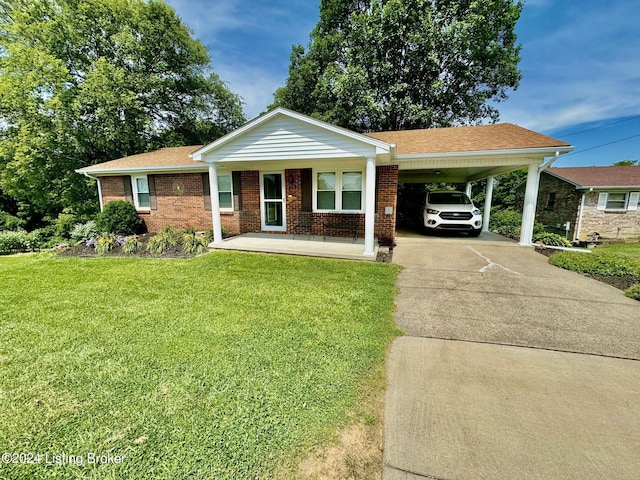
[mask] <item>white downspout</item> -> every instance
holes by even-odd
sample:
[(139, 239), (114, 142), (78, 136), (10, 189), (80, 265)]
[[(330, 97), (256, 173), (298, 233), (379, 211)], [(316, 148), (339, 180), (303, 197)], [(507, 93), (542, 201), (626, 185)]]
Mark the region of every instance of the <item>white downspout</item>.
[(96, 180), (97, 187), (98, 191), (99, 203), (100, 211), (102, 211), (104, 207), (103, 203), (102, 194), (101, 183), (99, 177), (95, 177), (90, 175), (86, 172), (83, 172), (86, 177)]
[(582, 193), (580, 206), (579, 210), (577, 226), (576, 231), (574, 234), (574, 240), (578, 241), (580, 240), (580, 236), (582, 225), (583, 214), (586, 194)]

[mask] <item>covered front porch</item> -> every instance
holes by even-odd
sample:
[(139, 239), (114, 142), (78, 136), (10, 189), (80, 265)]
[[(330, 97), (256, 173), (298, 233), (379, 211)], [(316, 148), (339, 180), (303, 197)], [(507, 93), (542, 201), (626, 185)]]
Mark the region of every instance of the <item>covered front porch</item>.
[(348, 238), (334, 238), (323, 240), (322, 236), (304, 235), (276, 234), (248, 233), (228, 238), (220, 242), (215, 242), (209, 245), (212, 249), (295, 255), (344, 259), (349, 260), (356, 260), (375, 261), (378, 253), (378, 247), (374, 246), (374, 255), (364, 255), (364, 239), (357, 239), (355, 242)]

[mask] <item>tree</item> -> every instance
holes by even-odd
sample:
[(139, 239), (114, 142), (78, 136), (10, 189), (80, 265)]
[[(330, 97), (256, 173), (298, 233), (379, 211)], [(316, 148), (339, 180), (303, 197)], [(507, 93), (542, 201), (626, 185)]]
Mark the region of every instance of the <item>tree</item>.
[(517, 88), (521, 75), (518, 69), (520, 46), (516, 44), (514, 29), (523, 7), (518, 0), (321, 0), (320, 21), (312, 32), (308, 51), (299, 45), (293, 46), (287, 83), (275, 93), (273, 106), (284, 106), (360, 132), (467, 125), (499, 120), (498, 110), (488, 101), (499, 102), (507, 98), (507, 89)]
[(624, 160), (613, 163), (613, 166), (640, 166), (640, 160)]
[(95, 209), (95, 188), (73, 170), (85, 166), (160, 147), (209, 142), (243, 123), (242, 102), (210, 69), (210, 57), (201, 42), (192, 38), (190, 32), (172, 8), (160, 0), (0, 0), (0, 190), (22, 205), (22, 214), (34, 220), (45, 215), (55, 215), (67, 206), (80, 211)]

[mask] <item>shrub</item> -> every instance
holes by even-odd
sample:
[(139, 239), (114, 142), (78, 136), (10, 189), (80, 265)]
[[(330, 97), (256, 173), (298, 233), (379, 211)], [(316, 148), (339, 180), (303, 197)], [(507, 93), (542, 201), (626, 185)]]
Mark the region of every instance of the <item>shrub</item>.
[(207, 239), (204, 235), (198, 235), (194, 233), (188, 231), (183, 233), (182, 238), (182, 248), (184, 253), (189, 254), (200, 254), (206, 252), (208, 248), (208, 244)]
[(105, 205), (103, 210), (99, 215), (96, 224), (98, 232), (104, 232), (123, 235), (132, 235), (144, 232), (144, 223), (138, 214), (133, 203), (118, 200), (109, 202)]
[(7, 230), (16, 231), (22, 228), (26, 225), (26, 221), (12, 215), (3, 211), (0, 211), (0, 231)]
[(634, 285), (626, 290), (625, 289), (625, 294), (626, 296), (636, 300), (640, 300), (640, 283)]
[(147, 244), (147, 251), (154, 254), (161, 254), (177, 244), (177, 237), (175, 233), (171, 227), (167, 226), (162, 229), (159, 233), (155, 235), (150, 238)]
[(54, 223), (55, 229), (55, 236), (63, 238), (70, 238), (70, 233), (74, 226), (77, 222), (76, 218), (74, 214), (67, 211), (63, 211), (65, 212), (59, 214)]
[(57, 238), (55, 244), (50, 241), (54, 238), (55, 232), (55, 225), (49, 225), (44, 227), (34, 230), (29, 234), (32, 240), (34, 248), (49, 248), (53, 246), (58, 243), (64, 239)]
[(558, 234), (547, 232), (543, 232), (538, 234), (534, 235), (533, 240), (535, 242), (541, 242), (545, 245), (552, 246), (567, 247), (571, 247), (572, 243), (562, 236)]
[(21, 230), (22, 231), (8, 231), (0, 232), (0, 255), (4, 255), (30, 251), (33, 249), (33, 241), (27, 233)]
[(120, 245), (119, 238), (116, 234), (112, 233), (103, 233), (95, 240), (95, 250), (97, 254), (105, 254), (114, 249)]
[(83, 224), (79, 223), (74, 226), (70, 233), (71, 240), (77, 243), (85, 242), (86, 241), (97, 236), (97, 229), (95, 221), (89, 221)]
[(490, 228), (491, 230), (508, 237), (516, 239), (519, 238), (522, 219), (521, 213), (509, 208), (501, 211), (492, 212), (490, 219)]
[(142, 249), (142, 245), (139, 239), (135, 234), (126, 238), (122, 247), (124, 253), (128, 254), (132, 254), (136, 253)]

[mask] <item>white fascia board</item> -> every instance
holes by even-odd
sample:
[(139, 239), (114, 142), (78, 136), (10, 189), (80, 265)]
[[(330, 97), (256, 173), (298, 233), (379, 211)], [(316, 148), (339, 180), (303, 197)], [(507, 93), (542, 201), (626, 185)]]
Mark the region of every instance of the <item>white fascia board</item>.
[(568, 153), (574, 150), (574, 146), (565, 146), (561, 147), (545, 147), (514, 149), (490, 150), (454, 152), (426, 153), (422, 154), (401, 154), (396, 156), (396, 159), (401, 160), (405, 159), (408, 160), (431, 159), (445, 158), (468, 157), (491, 156), (509, 156), (520, 155), (551, 156), (558, 152), (562, 154)]
[(347, 129), (330, 124), (296, 112), (280, 107), (278, 107), (265, 114), (257, 117), (230, 133), (209, 144), (204, 146), (189, 155), (194, 161), (205, 161), (201, 156), (232, 141), (236, 138), (266, 122), (276, 116), (281, 115), (300, 121), (361, 142), (375, 147), (377, 154), (389, 153), (395, 150), (395, 145), (360, 134)]
[(148, 174), (157, 173), (187, 173), (191, 172), (195, 173), (208, 171), (208, 166), (203, 163), (203, 165), (166, 166), (132, 167), (113, 169), (95, 169), (91, 170), (79, 169), (75, 170), (76, 173), (83, 174), (108, 176), (125, 174), (142, 173)]
[(584, 186), (578, 185), (575, 190), (614, 190), (633, 191), (640, 190), (640, 185), (628, 185), (622, 186), (618, 185), (604, 186), (599, 185), (597, 186)]

